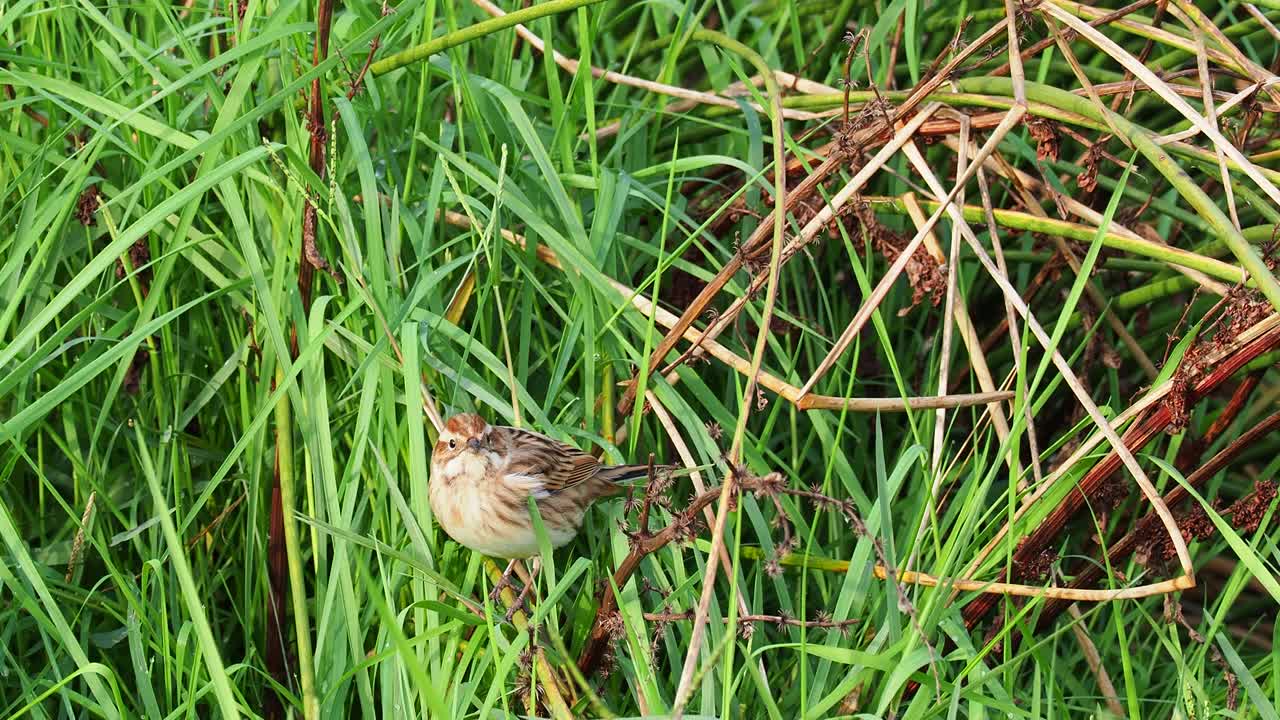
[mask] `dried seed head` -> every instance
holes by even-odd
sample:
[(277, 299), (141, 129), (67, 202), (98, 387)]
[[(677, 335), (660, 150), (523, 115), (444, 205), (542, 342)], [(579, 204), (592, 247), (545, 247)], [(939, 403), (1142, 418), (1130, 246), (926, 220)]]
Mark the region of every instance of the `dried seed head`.
[(1238, 500), (1227, 509), (1224, 514), (1231, 516), (1233, 524), (1236, 528), (1245, 533), (1252, 533), (1257, 531), (1261, 522), (1277, 493), (1277, 485), (1275, 481), (1259, 481), (1255, 486), (1254, 491)]
[(623, 637), (625, 633), (625, 625), (621, 617), (620, 613), (615, 610), (611, 612), (608, 616), (601, 621), (601, 625), (608, 635), (611, 641), (617, 641)]
[(86, 227), (94, 225), (96, 221), (95, 217), (99, 207), (100, 201), (100, 192), (96, 185), (89, 185), (79, 196), (74, 214), (77, 220)]

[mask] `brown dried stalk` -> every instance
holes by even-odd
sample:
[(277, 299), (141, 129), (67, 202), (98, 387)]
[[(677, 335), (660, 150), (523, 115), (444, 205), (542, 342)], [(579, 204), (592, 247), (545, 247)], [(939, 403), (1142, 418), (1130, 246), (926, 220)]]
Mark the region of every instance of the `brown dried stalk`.
[[(655, 533), (648, 532), (647, 525), (653, 503), (669, 508), (669, 503), (663, 495), (670, 479), (651, 473), (644, 494), (639, 500), (628, 498), (627, 511), (639, 508), (638, 530), (626, 532), (632, 548), (612, 577), (611, 584), (602, 588), (596, 617), (578, 663), (579, 671), (587, 676), (599, 668), (621, 628), (618, 616), (617, 595), (611, 588), (621, 589), (635, 573), (644, 558), (670, 544), (690, 541), (696, 536), (699, 523), (697, 515), (719, 500), (723, 486), (710, 488), (700, 493), (663, 528)], [(776, 557), (769, 560), (767, 571), (773, 574), (781, 572), (781, 559), (789, 554), (794, 543), (791, 529), (777, 496), (786, 495), (807, 500), (818, 509), (836, 509), (851, 524), (855, 532), (872, 540), (877, 558), (883, 563), (885, 555), (879, 540), (868, 533), (852, 502), (833, 498), (817, 491), (789, 488), (779, 472), (757, 477), (734, 465), (731, 469), (733, 501), (738, 501), (745, 492), (773, 499), (785, 537), (776, 547)], [(802, 620), (782, 615), (744, 614), (738, 620), (745, 624), (765, 622), (780, 625), (844, 630), (857, 623), (856, 619), (835, 620), (829, 617)], [(678, 620), (695, 619), (693, 612), (679, 613), (645, 613), (645, 618), (660, 624)], [(899, 604), (916, 621), (914, 609), (900, 586), (895, 585)], [(923, 642), (932, 652), (933, 648), (917, 624)]]
[[(1013, 559), (1013, 568), (1030, 565), (1035, 556), (1048, 547), (1063, 531), (1069, 521), (1084, 505), (1097, 497), (1103, 486), (1120, 467), (1120, 458), (1113, 448), (1105, 458), (1091, 469), (1045, 520), (1020, 542)], [(1189, 406), (1202, 399), (1251, 361), (1280, 345), (1280, 328), (1272, 328), (1221, 360), (1192, 388), (1187, 391), (1186, 402)], [(1152, 439), (1165, 430), (1173, 418), (1168, 403), (1163, 403), (1150, 411), (1146, 418), (1134, 424), (1122, 437), (1123, 444), (1132, 451), (1140, 450)], [(965, 624), (971, 629), (993, 608), (997, 599), (996, 595), (982, 595), (964, 609)]]
[[(381, 46), (381, 32), (370, 41), (370, 49), (362, 66), (352, 79), (346, 96), (348, 100), (353, 99), (363, 89), (363, 82), (376, 55)], [(381, 14), (384, 18), (392, 12), (385, 0), (383, 0), (381, 8)]]
[[(801, 397), (806, 396), (835, 363), (856, 337), (890, 289), (891, 285), (929, 232), (945, 213), (954, 209), (949, 204), (992, 152), (1007, 133), (1020, 122), (1024, 114), (1022, 107), (1016, 104), (983, 145), (970, 163), (956, 180), (952, 189), (939, 197), (941, 203), (904, 249), (896, 261), (886, 271), (834, 345), (819, 364), (801, 390)], [(934, 192), (944, 189), (939, 186)]]
[[(591, 633), (579, 659), (579, 672), (586, 676), (599, 668), (622, 629), (614, 588), (620, 589), (634, 574), (643, 558), (672, 543), (692, 540), (696, 535), (698, 524), (697, 513), (706, 511), (719, 500), (725, 486), (711, 488), (698, 494), (685, 509), (675, 514), (671, 523), (656, 533), (649, 533), (646, 527), (652, 505), (657, 504), (669, 508), (669, 502), (662, 494), (669, 485), (669, 478), (656, 476), (652, 471), (642, 499), (628, 498), (627, 512), (639, 507), (639, 530), (625, 531), (631, 544), (631, 550), (613, 576), (612, 585), (603, 587)], [(879, 539), (869, 533), (852, 501), (835, 499), (814, 489), (806, 490), (787, 487), (781, 474), (775, 472), (758, 478), (738, 466), (730, 465), (730, 501), (737, 502), (744, 492), (751, 492), (757, 497), (769, 497), (773, 502), (785, 538), (775, 546), (775, 556), (767, 561), (766, 572), (775, 575), (781, 573), (784, 560), (790, 555), (795, 543), (791, 525), (778, 498), (785, 495), (808, 500), (817, 510), (834, 509), (844, 517), (857, 535), (870, 539), (878, 561), (877, 574), (884, 578), (885, 551)], [(779, 615), (744, 613), (738, 620), (742, 623), (770, 622), (774, 624), (845, 630), (859, 621), (852, 619), (840, 620), (824, 617), (806, 621)], [(908, 614), (915, 629), (933, 657), (937, 657), (935, 649), (919, 624), (914, 607), (901, 586), (894, 582), (899, 607)], [(645, 618), (660, 624), (674, 620), (697, 619), (696, 613), (664, 613), (646, 613)], [(930, 667), (936, 682), (941, 682), (932, 661)]]
[[(697, 515), (720, 498), (721, 486), (715, 486), (696, 496), (686, 508), (675, 514), (670, 524), (655, 533), (650, 533), (643, 527), (629, 535), (630, 550), (611, 578), (611, 583), (602, 588), (595, 619), (588, 639), (579, 657), (578, 666), (584, 675), (589, 675), (596, 671), (611, 641), (612, 631), (616, 628), (617, 598), (610, 585), (620, 590), (636, 571), (644, 558), (672, 543), (693, 540), (699, 521)], [(766, 482), (781, 482), (776, 474), (759, 479), (738, 475), (736, 485), (739, 490), (756, 490)], [(652, 474), (642, 502), (641, 512), (647, 521), (649, 505), (656, 501), (657, 493), (649, 492), (656, 484)]]
[[(760, 623), (765, 623), (783, 627), (788, 626), (795, 627), (845, 630), (861, 622), (861, 619), (848, 619), (839, 621), (821, 617), (811, 620), (804, 620), (785, 615), (752, 614), (737, 617), (737, 622), (741, 625)], [(667, 612), (659, 613), (645, 612), (643, 616), (645, 620), (660, 624), (666, 624), (674, 622), (692, 620), (695, 613), (691, 610), (678, 613)], [(727, 624), (729, 618), (723, 618)]]
[(1266, 370), (1258, 370), (1247, 375), (1237, 386), (1226, 406), (1201, 438), (1185, 441), (1179, 450), (1176, 462), (1177, 466), (1185, 471), (1204, 451), (1214, 443), (1234, 420), (1245, 406), (1249, 398), (1258, 386)]
[[(1133, 530), (1108, 547), (1107, 564), (1088, 562), (1080, 567), (1069, 587), (1075, 588), (1092, 587), (1105, 575), (1107, 567), (1116, 567), (1136, 551), (1142, 545), (1160, 537), (1159, 520), (1151, 513), (1146, 513)], [(1228, 466), (1237, 457), (1259, 440), (1280, 427), (1280, 412), (1276, 412), (1252, 427), (1185, 478), (1186, 484), (1198, 490), (1206, 481)], [(1052, 599), (1046, 603), (1038, 623), (1040, 630), (1048, 627), (1065, 608), (1068, 600)], [(1190, 492), (1180, 484), (1164, 496), (1164, 503), (1172, 508), (1190, 498)]]
[[(302, 238), (302, 255), (299, 265), (298, 286), (304, 310), (310, 307), (315, 270), (329, 270), (329, 265), (316, 245), (317, 210), (309, 193), (304, 193), (304, 202)], [(321, 77), (315, 77), (311, 85), (305, 122), (309, 135), (309, 165), (318, 178), (325, 180), (327, 172), (326, 144), (327, 140), (327, 116)], [(329, 39), (332, 16), (332, 0), (318, 0), (316, 21), (317, 29), (313, 55), (313, 67), (326, 61), (329, 51)], [(293, 354), (297, 353), (296, 327), (292, 337)]]
[[(681, 108), (687, 109), (697, 104), (704, 104), (737, 109), (737, 102), (723, 93), (705, 92), (639, 78), (589, 65), (588, 69), (593, 77), (617, 84), (636, 88), (688, 101), (693, 104), (675, 104), (669, 109), (674, 112)], [(518, 23), (513, 26), (517, 37), (528, 43), (538, 52), (545, 52), (545, 45), (542, 39), (523, 24)], [(552, 49), (552, 60), (568, 74), (575, 75), (579, 72), (580, 62)], [(509, 14), (488, 0), (472, 0), (473, 4), (493, 17), (502, 17)], [(818, 118), (819, 114), (808, 111), (789, 109), (782, 109), (783, 118), (801, 120), (810, 120)], [(616, 133), (619, 123), (613, 123), (600, 130), (606, 131), (605, 135), (597, 135), (598, 138)], [(749, 105), (757, 111), (763, 112), (764, 108), (753, 102)], [(792, 78), (795, 85), (800, 80)]]
[[(802, 409), (843, 409), (853, 412), (892, 412), (973, 406), (1005, 401), (1014, 397), (1012, 392), (960, 394), (940, 396), (865, 398), (850, 398), (816, 395), (800, 396), (800, 389), (761, 369), (756, 376), (759, 384)], [(635, 308), (646, 316), (652, 316), (659, 325), (668, 328), (675, 328), (679, 322), (675, 316), (660, 306), (656, 306), (641, 293), (610, 278), (605, 278), (612, 288)], [(704, 339), (701, 331), (687, 326), (683, 334), (684, 338), (692, 342), (700, 342), (707, 353), (743, 375), (748, 375), (750, 371), (749, 362), (713, 340)], [(542, 262), (554, 268), (563, 270), (564, 266), (559, 257), (545, 245), (535, 244), (536, 257)], [(473, 223), (466, 215), (445, 210), (441, 215), (445, 222), (458, 227), (471, 228)], [(498, 233), (504, 240), (522, 248), (526, 247), (527, 239), (505, 228)]]
[[(1168, 0), (1157, 0), (1156, 8), (1151, 27), (1159, 28), (1163, 22)], [(1145, 65), (1155, 45), (1155, 38), (1147, 38), (1138, 58)], [(1118, 111), (1120, 106), (1127, 98), (1132, 98), (1132, 91), (1118, 95), (1112, 100), (1111, 109), (1114, 112)], [(1127, 82), (1132, 79), (1132, 73), (1126, 70), (1124, 78)]]
[[(267, 668), (273, 679), (282, 687), (289, 687), (289, 679), (294, 674), (288, 671), (285, 660), (284, 607), (289, 590), (286, 569), (286, 552), (284, 532), (284, 512), (280, 484), (280, 470), (279, 443), (277, 443), (274, 464), (268, 533), (268, 603), (266, 625)], [(304, 201), (301, 258), (299, 264), (298, 286), (304, 314), (310, 309), (314, 269), (328, 267), (315, 244), (317, 212), (309, 193), (304, 193)], [(321, 77), (315, 77), (311, 86), (306, 124), (310, 134), (310, 167), (321, 180), (326, 176), (325, 135), (326, 122)], [(333, 10), (333, 0), (317, 0), (316, 34), (313, 52), (313, 67), (321, 64), (328, 57), (330, 32)], [(270, 720), (284, 717), (284, 709), (278, 695), (269, 690), (265, 695), (265, 716)], [(295, 359), (298, 354), (298, 330), (293, 326), (290, 339), (290, 352)], [(276, 427), (276, 434), (292, 432), (292, 428)]]
[[(1157, 0), (1136, 0), (1138, 1), (1090, 21), (1090, 25), (1099, 26), (1111, 23), (1147, 6), (1152, 4)], [(1049, 36), (1029, 46), (1019, 54), (1022, 60), (1029, 59), (1046, 49), (1055, 43), (1055, 37)], [(992, 76), (1001, 76), (1010, 72), (1010, 64), (1006, 63), (985, 74)]]
[(186, 541), (186, 547), (190, 548), (214, 531), (247, 497), (247, 492), (245, 492), (224, 509), (212, 520)]
[[(758, 258), (766, 250), (772, 226), (772, 214), (764, 219), (738, 251), (721, 269), (690, 304), (651, 354), (648, 367), (657, 367), (725, 285), (743, 266), (746, 258)], [(918, 85), (903, 103), (894, 109), (888, 124), (874, 124), (855, 133), (846, 144), (854, 148), (863, 148), (892, 130), (892, 123), (908, 119), (922, 101), (945, 82), (959, 65), (1003, 32), (1008, 20), (998, 22), (958, 53), (937, 73)], [(810, 196), (819, 184), (845, 161), (846, 155), (837, 148), (831, 151), (821, 165), (789, 194), (781, 212), (789, 213)], [(638, 384), (633, 377), (616, 408), (621, 416), (628, 414), (634, 406)]]
[[(267, 553), (268, 559), (268, 593), (265, 623), (265, 664), (268, 672), (274, 681), (282, 687), (290, 687), (291, 674), (287, 668), (287, 645), (284, 630), (286, 620), (285, 602), (288, 590), (284, 536), (283, 508), (281, 499), (279, 463), (279, 450), (277, 446), (275, 456), (270, 504)], [(264, 716), (269, 720), (279, 720), (286, 716), (279, 696), (274, 691), (266, 691), (263, 696)]]
[[(782, 252), (781, 260), (784, 264), (815, 240), (818, 235), (826, 229), (846, 203), (855, 200), (858, 192), (884, 164), (888, 162), (939, 106), (935, 103), (925, 108), (907, 124), (900, 128), (867, 164), (863, 165), (853, 177), (813, 218), (808, 221), (798, 235), (789, 242)], [(746, 291), (709, 325), (700, 338), (691, 343), (690, 347), (663, 369), (662, 374), (668, 374), (696, 353), (705, 342), (713, 340), (736, 319), (747, 303), (763, 286), (766, 276), (758, 272), (752, 279)], [(821, 174), (815, 171), (805, 182)], [(755, 260), (749, 257), (745, 262), (749, 265)], [(841, 153), (837, 152), (833, 157), (840, 157)], [(829, 163), (824, 161), (822, 168)]]
[[(1135, 90), (1150, 91), (1145, 85), (1137, 81), (1129, 81), (1095, 85), (1094, 89), (1099, 96), (1123, 96)], [(936, 119), (924, 124), (918, 134), (929, 136), (951, 136), (959, 132), (959, 122), (953, 119)], [(1005, 115), (1005, 111), (993, 111), (972, 115), (969, 119), (972, 130), (987, 130), (995, 127)], [(1170, 84), (1169, 88), (1178, 95), (1196, 98), (1202, 97), (1202, 92), (1198, 87), (1180, 84)], [(1237, 104), (1241, 101), (1235, 94), (1214, 90), (1213, 98), (1223, 101), (1224, 105), (1218, 109), (1221, 116), (1228, 108), (1226, 103)], [(1280, 111), (1280, 105), (1266, 102), (1259, 102), (1258, 107), (1269, 112)], [(821, 156), (831, 153), (831, 146), (825, 146), (815, 150), (813, 154)], [(1162, 79), (1170, 80), (1180, 77), (1185, 73), (1176, 72), (1160, 75)], [(1043, 111), (1043, 106), (1032, 103), (1029, 108), (1033, 115)], [(1184, 135), (1177, 134), (1160, 139), (1170, 141), (1178, 139)], [(1080, 91), (1073, 91), (1074, 94), (1084, 94)]]
[[(29, 105), (23, 104), (22, 107), (24, 113), (33, 120), (46, 129), (49, 127), (49, 119)], [(16, 95), (14, 88), (7, 84), (3, 86), (5, 96), (10, 100), (16, 100)]]

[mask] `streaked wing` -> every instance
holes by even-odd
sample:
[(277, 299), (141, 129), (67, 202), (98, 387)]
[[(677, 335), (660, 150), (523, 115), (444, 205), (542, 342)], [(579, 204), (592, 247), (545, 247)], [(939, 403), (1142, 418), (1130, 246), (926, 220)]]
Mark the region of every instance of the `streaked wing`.
[(572, 446), (523, 429), (503, 427), (508, 445), (508, 460), (507, 471), (509, 480), (516, 480), (523, 485), (538, 486), (531, 492), (536, 496), (553, 494), (587, 481), (598, 473), (601, 464), (594, 457)]

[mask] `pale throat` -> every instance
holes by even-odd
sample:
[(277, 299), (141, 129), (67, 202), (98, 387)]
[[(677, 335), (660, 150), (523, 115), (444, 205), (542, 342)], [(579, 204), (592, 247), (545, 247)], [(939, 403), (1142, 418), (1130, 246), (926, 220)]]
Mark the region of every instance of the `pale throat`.
[(476, 484), (482, 483), (490, 474), (492, 468), (496, 467), (496, 458), (486, 457), (494, 453), (486, 452), (483, 456), (473, 452), (463, 452), (448, 460), (442, 467), (444, 478), (451, 483), (461, 479)]

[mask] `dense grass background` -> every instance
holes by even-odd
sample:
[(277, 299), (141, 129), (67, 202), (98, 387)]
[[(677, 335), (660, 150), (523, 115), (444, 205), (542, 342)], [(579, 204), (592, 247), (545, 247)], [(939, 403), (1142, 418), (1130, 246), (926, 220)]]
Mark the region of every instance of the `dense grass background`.
[[(654, 374), (646, 359), (665, 331), (609, 282), (615, 280), (679, 314), (773, 207), (771, 119), (751, 106), (684, 108), (673, 98), (591, 75), (589, 65), (712, 93), (756, 74), (747, 57), (692, 35), (697, 27), (718, 29), (780, 68), (836, 89), (843, 87), (846, 27), (864, 32), (853, 59), (853, 117), (876, 122), (868, 76), (888, 103), (900, 103), (972, 15), (963, 45), (1005, 16), (1003, 2), (603, 2), (533, 20), (529, 28), (582, 67), (570, 75), (510, 29), (471, 33), (488, 15), (470, 2), (358, 3), (334, 8), (328, 59), (313, 63), (317, 8), (311, 3), (0, 2), (0, 17), (0, 403), (0, 715), (36, 718), (273, 716), (283, 707), (324, 717), (493, 717), (525, 714), (529, 669), (553, 668), (573, 715), (667, 716), (674, 707), (692, 623), (646, 620), (645, 614), (692, 611), (702, 590), (710, 536), (655, 553), (624, 588), (607, 677), (593, 676), (594, 699), (571, 670), (592, 625), (597, 594), (628, 549), (622, 502), (601, 505), (573, 546), (548, 558), (535, 604), (539, 635), (502, 624), (503, 606), (486, 603), (493, 567), (437, 530), (426, 502), (432, 428), (423, 413), (421, 387), (448, 413), (470, 409), (604, 451), (612, 461), (682, 461), (657, 413), (615, 414), (620, 382), (638, 370), (708, 485), (719, 483), (738, 418), (749, 412), (741, 458), (748, 470), (853, 502), (866, 534), (830, 506), (745, 494), (726, 518), (730, 573), (719, 572), (687, 713), (707, 717), (1076, 717), (1118, 709), (1132, 717), (1277, 717), (1277, 540), (1269, 513), (1256, 533), (1209, 533), (1191, 545), (1201, 584), (1172, 598), (1091, 604), (1034, 633), (1043, 600), (1001, 602), (1009, 621), (966, 630), (960, 612), (977, 594), (885, 583), (870, 572), (876, 560), (945, 577), (959, 575), (1012, 515), (1032, 474), (1024, 408), (1030, 403), (1046, 468), (1093, 430), (1040, 345), (1021, 326), (1021, 363), (1005, 337), (986, 356), (998, 384), (1010, 373), (1012, 436), (1001, 444), (982, 406), (948, 411), (935, 451), (935, 412), (804, 412), (769, 391), (744, 405), (745, 377), (716, 360), (681, 365), (676, 383)], [(1058, 232), (1099, 267), (1092, 280), (1139, 348), (1169, 375), (1166, 353), (1217, 301), (1171, 270), (1163, 250), (1118, 250), (1107, 236), (1002, 221), (1011, 281), (1030, 301), (1098, 405), (1114, 417), (1154, 382), (1065, 268), (1038, 278)], [(1239, 263), (1191, 196), (1116, 139), (1085, 152), (1109, 128), (1051, 90), (1082, 87), (1072, 63), (1053, 47), (1027, 61), (1032, 100), (1066, 126), (1059, 160), (1037, 158), (1036, 141), (1021, 124), (999, 146), (1010, 166), (1058, 181), (1060, 192), (1232, 271)], [(782, 269), (764, 369), (802, 386), (891, 262), (851, 212)], [(943, 311), (900, 280), (816, 392), (842, 397), (938, 395)], [(1169, 14), (1152, 34), (1153, 4), (1105, 32), (1135, 55), (1155, 36), (1147, 65), (1196, 84), (1198, 34)], [(1200, 3), (1204, 19), (1262, 68), (1276, 60), (1275, 4)], [(1128, 528), (1145, 505), (1127, 477), (1118, 511), (1080, 515), (1055, 546), (1063, 573)], [(900, 196), (924, 182), (900, 154), (867, 185), (868, 211), (901, 243), (915, 232)], [(1014, 86), (987, 76), (1007, 59), (1003, 35), (959, 74), (953, 106), (973, 114), (1011, 105)], [(1200, 489), (1205, 503), (1234, 501), (1277, 471), (1277, 438), (1267, 435)], [(1232, 385), (1192, 409), (1187, 432), (1160, 436), (1138, 458), (1160, 488), (1176, 487), (1175, 456), (1222, 412)], [(960, 296), (983, 336), (1005, 316), (1000, 291), (966, 248), (955, 271)], [(998, 580), (1020, 537), (1104, 452), (1091, 452), (979, 568), (978, 579)], [(1239, 226), (1257, 244), (1269, 240), (1280, 208), (1237, 172)], [(1171, 151), (1209, 198), (1228, 210), (1211, 143), (1197, 137)], [(1162, 97), (1140, 91), (1120, 114), (1156, 136), (1188, 127)], [(844, 123), (841, 114), (785, 124), (787, 157), (811, 157)], [(305, 198), (316, 200), (318, 248), (336, 273), (316, 272), (310, 298), (299, 287)], [(1237, 110), (1223, 128), (1250, 135), (1253, 160), (1275, 177), (1274, 115), (1266, 109), (1248, 128)], [(1265, 374), (1211, 454), (1269, 413), (1278, 396), (1275, 374)], [(766, 302), (762, 291), (720, 342), (749, 359)], [(1078, 39), (1070, 45), (1091, 84), (1122, 80), (1117, 62)], [(738, 628), (736, 592), (750, 613), (859, 623), (845, 631), (764, 622)], [(277, 476), (296, 537), (273, 556), (270, 511)], [(958, 338), (946, 357), (954, 392), (980, 391)], [(841, 108), (841, 96), (784, 87), (788, 106), (818, 112)], [(1171, 574), (1130, 561), (1109, 571), (1104, 587), (1138, 584)], [(940, 144), (920, 148), (944, 182), (955, 175), (956, 154)], [(857, 167), (844, 167), (787, 231), (790, 238)], [(993, 204), (1034, 217), (1006, 181), (993, 174)], [(510, 229), (558, 253), (563, 270), (502, 238)], [(318, 77), (326, 98), (321, 126), (306, 122), (307, 91)], [(435, 37), (450, 47), (413, 63), (393, 58)], [(1022, 44), (1049, 37), (1043, 21), (1027, 15)], [(271, 567), (295, 592), (272, 606)], [(312, 171), (312, 132), (327, 156), (325, 178)], [(672, 490), (677, 510), (694, 490), (686, 477)], [(751, 277), (741, 272), (723, 295), (740, 297)], [(1074, 179), (1096, 160), (1092, 193)], [(1036, 192), (1037, 207), (1057, 219), (1053, 198)], [(438, 219), (445, 210), (469, 218), (470, 229)], [(381, 63), (362, 73), (375, 36)], [(1214, 87), (1230, 93), (1245, 86), (1226, 75)], [(942, 511), (925, 516), (935, 481)], [(314, 706), (301, 676), (314, 669)], [(981, 214), (969, 220), (990, 248)], [(549, 700), (535, 714), (565, 713)], [(965, 202), (981, 208), (976, 182)], [(946, 218), (936, 236), (951, 247)]]

